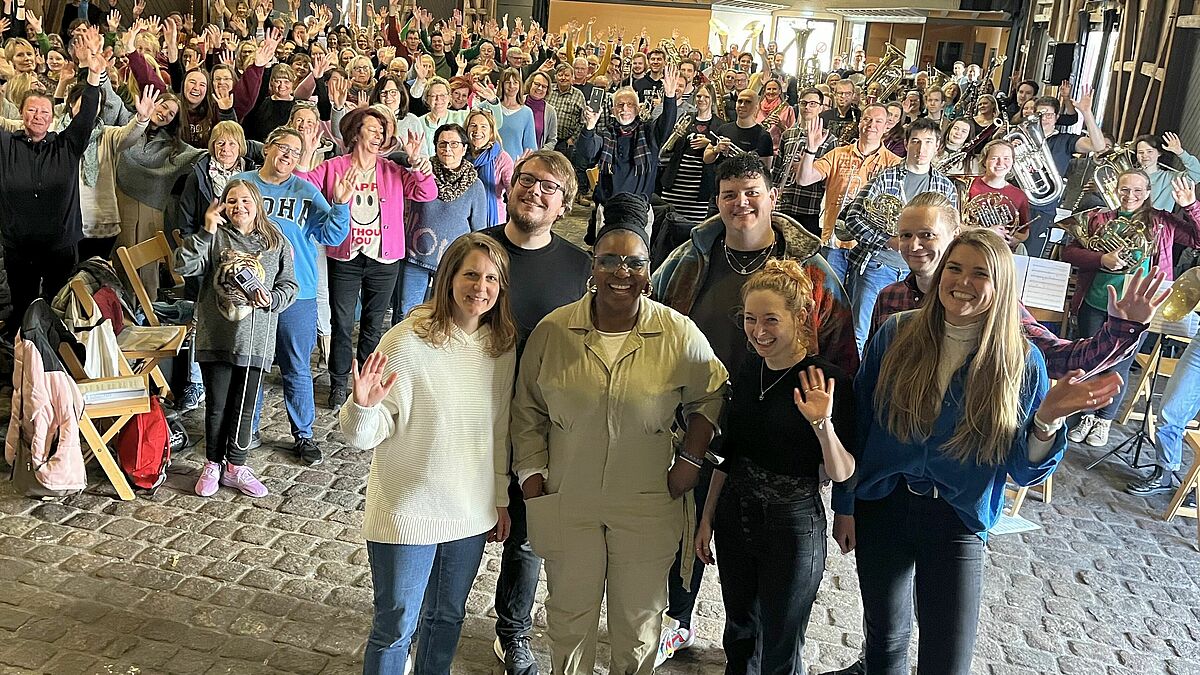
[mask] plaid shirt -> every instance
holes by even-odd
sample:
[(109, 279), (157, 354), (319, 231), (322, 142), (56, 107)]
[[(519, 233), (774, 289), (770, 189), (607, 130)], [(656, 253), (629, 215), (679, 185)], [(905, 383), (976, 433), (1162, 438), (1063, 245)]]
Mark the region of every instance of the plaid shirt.
[[(1137, 347), (1139, 338), (1148, 325), (1109, 316), (1095, 336), (1072, 341), (1059, 338), (1032, 316), (1023, 305), (1019, 305), (1020, 321), (1025, 336), (1044, 356), (1048, 376), (1052, 379), (1061, 379), (1076, 368), (1088, 372), (1105, 369), (1132, 355)], [(915, 275), (910, 273), (906, 278), (882, 288), (877, 298), (871, 322), (871, 334), (875, 333), (891, 315), (919, 308), (924, 296), (917, 285)]]
[[(904, 180), (907, 170), (904, 163), (881, 172), (846, 208), (841, 216), (851, 237), (858, 242), (857, 246), (850, 250), (849, 261), (851, 269), (860, 272), (865, 269), (873, 254), (886, 248), (890, 239), (889, 235), (876, 229), (867, 216), (865, 209), (865, 201), (881, 194), (888, 194), (898, 197), (905, 203), (917, 195), (905, 195), (904, 190)], [(958, 192), (953, 182), (942, 173), (930, 169), (928, 191), (934, 191), (945, 195), (956, 209), (959, 207)]]
[[(822, 200), (825, 194), (825, 182), (821, 181), (807, 186), (801, 186), (793, 179), (788, 187), (782, 189), (776, 206), (776, 210), (793, 217), (816, 215), (820, 213)], [(786, 130), (781, 137), (779, 159), (774, 162), (772, 180), (774, 185), (779, 186), (783, 184), (786, 171), (794, 169), (793, 163), (788, 160), (794, 156), (796, 162), (801, 162), (803, 149), (806, 145), (806, 130), (801, 126), (797, 125)], [(826, 140), (817, 151), (816, 158), (823, 156), (837, 145), (837, 139), (830, 133)]]
[(557, 86), (552, 86), (545, 98), (554, 109), (557, 115), (559, 141), (574, 140), (582, 128), (582, 111), (586, 104), (583, 94), (578, 88), (572, 86), (564, 93), (559, 91)]

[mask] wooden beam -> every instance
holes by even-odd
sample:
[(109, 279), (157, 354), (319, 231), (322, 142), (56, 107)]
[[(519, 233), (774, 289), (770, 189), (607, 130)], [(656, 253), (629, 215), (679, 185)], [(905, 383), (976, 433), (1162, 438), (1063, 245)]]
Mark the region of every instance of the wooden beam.
[[(1139, 0), (1135, 24), (1132, 15), (1127, 14), (1122, 17), (1122, 33), (1126, 27), (1132, 29), (1128, 31), (1133, 42), (1131, 54), (1133, 63), (1140, 62), (1142, 58), (1147, 16), (1147, 0)], [(1119, 126), (1114, 131), (1114, 137), (1121, 138), (1130, 116), (1130, 101), (1132, 97), (1136, 78), (1132, 72), (1126, 83), (1126, 88), (1124, 94), (1120, 99), (1122, 110)]]
[(1176, 26), (1178, 28), (1200, 28), (1200, 14), (1193, 14), (1191, 15), (1181, 15), (1178, 19)]
[(1175, 6), (1167, 26), (1167, 39), (1165, 45), (1165, 59), (1162, 67), (1158, 69), (1160, 74), (1158, 81), (1162, 83), (1159, 88), (1159, 94), (1156, 98), (1154, 113), (1150, 121), (1150, 133), (1156, 133), (1163, 95), (1162, 94), (1165, 87), (1165, 74), (1170, 64), (1171, 58), (1171, 53), (1176, 32), (1175, 28), (1177, 24), (1178, 16), (1178, 0), (1175, 0)]
[[(1166, 20), (1165, 24), (1161, 23), (1161, 15), (1154, 24), (1164, 26), (1157, 36), (1158, 42), (1158, 48), (1152, 68), (1156, 70), (1163, 70), (1157, 65), (1163, 62), (1165, 57), (1169, 63), (1169, 49), (1174, 33), (1174, 25), (1179, 11), (1179, 0), (1168, 0), (1164, 13)], [(1154, 84), (1162, 82), (1162, 77), (1151, 78), (1147, 85), (1134, 129), (1134, 134), (1141, 133), (1145, 113), (1150, 104), (1150, 97), (1156, 88)], [(1161, 94), (1156, 102), (1153, 117), (1150, 121), (1150, 127), (1154, 126), (1161, 104)], [(1143, 64), (1142, 70), (1145, 75), (1145, 66), (1150, 64)]]

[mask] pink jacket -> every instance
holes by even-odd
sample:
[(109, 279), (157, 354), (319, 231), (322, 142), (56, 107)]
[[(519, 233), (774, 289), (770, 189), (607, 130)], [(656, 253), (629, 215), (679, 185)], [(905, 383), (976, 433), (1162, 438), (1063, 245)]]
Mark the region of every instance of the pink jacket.
[(38, 480), (44, 486), (53, 490), (74, 491), (83, 490), (87, 485), (85, 464), (81, 449), (78, 421), (81, 417), (84, 406), (81, 393), (69, 374), (61, 370), (46, 371), (39, 351), (35, 345), (18, 334), (14, 348), (14, 389), (11, 407), (11, 417), (5, 444), (5, 459), (11, 466), (15, 461), (18, 448), (23, 441), (29, 445)]
[[(418, 202), (428, 202), (437, 198), (438, 191), (432, 175), (424, 175), (409, 170), (383, 157), (378, 157), (376, 168), (382, 232), (381, 253), (388, 262), (405, 258), (405, 244), (404, 205), (406, 198)], [(326, 160), (309, 172), (296, 171), (296, 175), (316, 186), (329, 201), (333, 204), (335, 192), (334, 185), (342, 178), (353, 162), (353, 155), (348, 154)], [(341, 261), (351, 260), (351, 239), (349, 235), (338, 247), (326, 247), (328, 257)]]

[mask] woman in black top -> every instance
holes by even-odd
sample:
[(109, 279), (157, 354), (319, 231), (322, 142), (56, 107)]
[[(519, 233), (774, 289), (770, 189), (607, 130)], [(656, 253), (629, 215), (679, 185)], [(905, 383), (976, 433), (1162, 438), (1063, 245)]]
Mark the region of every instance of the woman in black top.
[(759, 672), (767, 674), (806, 672), (801, 663), (806, 628), (825, 566), (827, 525), (819, 487), (826, 476), (840, 483), (850, 479), (854, 471), (854, 398), (851, 378), (832, 362), (814, 354), (809, 317), (813, 305), (811, 280), (796, 261), (770, 260), (742, 286), (744, 331), (757, 357), (750, 357), (734, 378), (722, 453), (726, 459), (714, 472), (696, 540), (696, 553), (706, 564), (714, 564), (710, 541), (715, 530), (720, 555), (717, 565), (727, 618), (723, 638), (727, 675), (747, 673), (760, 645)]

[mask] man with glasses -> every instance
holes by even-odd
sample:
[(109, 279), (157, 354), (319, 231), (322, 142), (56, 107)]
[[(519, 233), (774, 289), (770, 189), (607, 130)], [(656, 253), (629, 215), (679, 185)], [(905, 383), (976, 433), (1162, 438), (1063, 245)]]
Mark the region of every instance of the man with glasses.
[(829, 129), (833, 135), (840, 136), (840, 130), (847, 124), (858, 124), (862, 115), (858, 107), (854, 106), (855, 92), (855, 84), (848, 80), (838, 80), (833, 86), (833, 94), (834, 108), (823, 112), (820, 117), (825, 127)]
[[(254, 183), (262, 194), (265, 211), (291, 244), (298, 290), (295, 303), (280, 315), (276, 335), (275, 362), (279, 365), (283, 384), (285, 406), (295, 443), (293, 449), (299, 460), (311, 467), (323, 461), (320, 448), (313, 436), (315, 405), (310, 361), (317, 339), (318, 245), (338, 246), (350, 233), (350, 212), (348, 202), (331, 205), (314, 185), (293, 175), (305, 149), (302, 133), (292, 127), (278, 127), (269, 134), (263, 150), (264, 162), (262, 169), (240, 174), (235, 177)], [(255, 430), (258, 425), (262, 399), (261, 395), (255, 417)]]
[[(525, 340), (536, 325), (554, 309), (575, 301), (584, 295), (590, 268), (589, 255), (552, 231), (553, 224), (569, 213), (578, 188), (574, 167), (564, 155), (555, 151), (539, 150), (529, 154), (516, 165), (507, 199), (507, 223), (483, 231), (501, 243), (509, 254), (510, 302), (519, 331), (518, 354), (523, 350)], [(510, 475), (509, 497), (510, 535), (504, 542), (495, 601), (497, 616), (495, 650), (509, 675), (537, 675), (537, 666), (530, 647), (531, 616), (541, 564), (529, 545), (526, 515), (521, 489), (515, 477)]]
[[(815, 238), (794, 228), (785, 228), (772, 218), (779, 195), (762, 160), (748, 152), (730, 158), (716, 167), (718, 215), (695, 227), (689, 240), (673, 251), (651, 277), (656, 299), (691, 318), (708, 340), (718, 358), (730, 373), (738, 373), (749, 353), (739, 314), (742, 285), (772, 257), (800, 260), (813, 285), (809, 332), (815, 339), (812, 349), (853, 375), (858, 365), (849, 303), (841, 284), (834, 279), (833, 271), (818, 253)], [(690, 538), (670, 571), (668, 620), (660, 639), (658, 664), (692, 644), (691, 618), (703, 574), (703, 563), (695, 558)], [(706, 498), (713, 467), (706, 462), (694, 492), (698, 523)], [(685, 584), (684, 576), (690, 566), (690, 583)], [(685, 566), (682, 554), (693, 560)]]
[[(799, 100), (800, 116), (795, 125), (784, 132), (781, 141), (780, 161), (774, 167), (771, 180), (781, 189), (777, 210), (797, 220), (810, 232), (819, 237), (822, 231), (820, 220), (821, 203), (826, 190), (824, 180), (808, 185), (801, 185), (795, 177), (807, 146), (807, 125), (818, 117), (822, 109), (823, 95), (817, 88), (809, 88), (800, 93)], [(815, 158), (821, 157), (837, 146), (837, 140), (830, 135), (817, 149)]]

